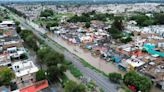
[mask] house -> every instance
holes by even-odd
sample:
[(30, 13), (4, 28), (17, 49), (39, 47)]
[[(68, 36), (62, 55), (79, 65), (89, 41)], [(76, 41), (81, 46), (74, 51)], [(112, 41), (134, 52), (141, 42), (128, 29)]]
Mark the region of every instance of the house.
[(18, 92), (37, 92), (47, 88), (49, 85), (48, 86), (48, 81), (47, 80), (44, 80), (37, 82), (33, 84), (20, 89), (19, 90)]
[(7, 26), (14, 26), (15, 24), (15, 22), (11, 20), (7, 20), (9, 21), (2, 21), (2, 23), (0, 23), (0, 25)]
[(161, 88), (159, 89), (164, 90), (164, 80), (160, 80), (162, 81), (158, 81), (156, 84), (156, 87)]
[[(36, 82), (30, 85), (28, 85), (22, 88), (12, 91), (13, 92), (38, 92), (43, 90), (47, 88), (48, 88), (49, 84), (48, 86), (48, 81), (46, 80), (42, 80), (37, 82)], [(9, 92), (10, 92), (10, 91), (9, 90)]]
[(159, 47), (164, 48), (164, 42), (160, 42), (156, 45)]
[(35, 66), (33, 62), (28, 60), (23, 60), (25, 61), (20, 61), (12, 63), (12, 68), (15, 73), (16, 77), (16, 82), (19, 88), (21, 88), (25, 86), (23, 85), (29, 85), (35, 81), (35, 73), (39, 70), (37, 66)]
[(11, 62), (12, 64), (10, 57), (8, 53), (3, 53), (1, 54), (0, 55), (0, 66), (6, 66), (11, 68)]
[(149, 44), (144, 44), (144, 47), (147, 51), (149, 53), (152, 55), (156, 55), (162, 57), (164, 57), (164, 53), (162, 52), (160, 52), (153, 49), (155, 49), (155, 45)]
[(145, 65), (145, 62), (140, 60), (141, 59), (139, 59), (135, 57), (130, 58), (132, 59), (128, 59), (124, 62), (127, 62), (132, 68), (136, 68), (142, 66), (144, 63)]
[(142, 74), (143, 74), (148, 77), (152, 79), (151, 80), (155, 83), (156, 86), (162, 90), (164, 90), (164, 71), (163, 73), (164, 69), (164, 62), (163, 61), (164, 59), (159, 60), (161, 59), (158, 60), (149, 62), (138, 68), (137, 67), (137, 71), (141, 73)]
[(22, 56), (20, 55), (26, 54), (25, 48), (23, 47), (19, 48), (15, 47), (10, 47), (12, 48), (7, 48), (7, 52), (9, 53), (10, 58), (14, 59), (19, 58)]

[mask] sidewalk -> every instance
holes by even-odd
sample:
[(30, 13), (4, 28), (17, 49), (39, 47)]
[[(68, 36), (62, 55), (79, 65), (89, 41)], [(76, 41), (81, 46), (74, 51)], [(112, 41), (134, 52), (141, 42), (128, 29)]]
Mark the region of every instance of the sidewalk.
[(75, 82), (79, 84), (80, 82), (77, 78), (73, 76), (69, 70), (68, 69), (65, 73), (69, 80), (75, 81)]

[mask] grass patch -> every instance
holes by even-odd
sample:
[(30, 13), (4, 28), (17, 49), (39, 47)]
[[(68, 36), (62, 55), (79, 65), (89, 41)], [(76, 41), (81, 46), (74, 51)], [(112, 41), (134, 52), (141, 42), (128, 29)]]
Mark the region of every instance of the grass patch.
[(75, 77), (80, 78), (82, 76), (83, 76), (81, 72), (80, 73), (80, 69), (79, 71), (73, 64), (71, 64), (68, 66), (70, 71)]
[(107, 74), (100, 70), (94, 67), (84, 60), (85, 59), (80, 58), (81, 63), (86, 67), (87, 67), (96, 71), (104, 75), (105, 76), (109, 76)]
[(66, 83), (70, 80), (68, 78), (65, 74), (60, 78), (62, 79), (61, 83), (64, 88), (65, 83)]

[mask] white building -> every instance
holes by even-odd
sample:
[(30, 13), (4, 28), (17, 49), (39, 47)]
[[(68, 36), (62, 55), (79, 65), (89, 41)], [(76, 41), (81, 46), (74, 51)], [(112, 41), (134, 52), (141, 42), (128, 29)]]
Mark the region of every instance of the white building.
[(34, 80), (35, 80), (35, 73), (39, 70), (37, 66), (36, 67), (32, 61), (27, 61), (29, 60), (25, 61), (20, 61), (12, 63), (12, 68), (15, 73), (16, 77), (16, 80), (17, 84), (22, 83), (24, 83), (25, 81), (28, 82), (26, 81), (30, 82)]

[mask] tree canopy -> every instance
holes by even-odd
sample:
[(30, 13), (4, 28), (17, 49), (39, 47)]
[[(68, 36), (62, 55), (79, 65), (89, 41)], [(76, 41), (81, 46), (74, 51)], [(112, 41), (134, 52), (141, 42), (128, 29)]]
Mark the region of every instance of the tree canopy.
[(116, 83), (120, 83), (120, 82), (122, 79), (122, 75), (118, 73), (109, 73), (108, 77), (109, 77), (110, 80)]
[(164, 24), (164, 13), (158, 13), (154, 14), (154, 19), (155, 19), (157, 23), (155, 24)]
[(45, 71), (41, 69), (41, 71), (40, 69), (37, 73), (36, 71), (36, 81), (40, 81), (46, 79)]
[(112, 25), (112, 28), (115, 28), (119, 30), (120, 31), (122, 31), (124, 28), (123, 24), (122, 17), (115, 17), (114, 21)]
[(46, 70), (48, 75), (47, 76), (49, 80), (53, 82), (53, 81), (57, 81), (62, 75), (63, 77), (63, 75), (67, 68), (67, 66), (64, 62), (64, 55), (58, 53), (54, 51), (50, 48), (49, 47), (45, 47), (43, 48), (42, 48), (37, 51), (37, 55), (40, 60), (40, 63), (43, 64), (47, 65), (47, 70)]
[(14, 73), (10, 68), (6, 67), (0, 67), (0, 86), (3, 85), (9, 85), (11, 81), (11, 80), (15, 78), (15, 74)]
[(152, 85), (152, 83), (150, 79), (144, 76), (142, 76), (133, 71), (129, 71), (131, 72), (126, 73), (126, 75), (125, 75), (123, 80), (126, 85), (131, 86), (135, 86), (138, 91), (147, 92), (149, 92)]
[(114, 17), (114, 15), (113, 14), (103, 13), (96, 13), (95, 11), (91, 11), (93, 12), (82, 13), (80, 16), (76, 15), (72, 17), (67, 21), (70, 22), (90, 22), (92, 20), (107, 21), (105, 20), (109, 19), (113, 19)]
[(54, 15), (54, 13), (52, 9), (44, 9), (46, 10), (42, 11), (41, 10), (40, 17), (46, 17), (46, 18), (50, 16)]
[(65, 84), (64, 91), (65, 92), (86, 92), (86, 90), (85, 86), (81, 84), (77, 84), (77, 83), (73, 81), (69, 81)]
[(15, 13), (22, 17), (27, 18), (27, 16), (23, 13), (19, 11), (12, 7), (5, 6), (5, 7), (14, 13)]
[[(21, 30), (21, 31), (17, 29), (17, 32), (19, 32), (20, 36), (23, 38), (24, 41), (27, 43), (28, 43), (28, 46), (32, 47), (32, 48), (34, 51), (37, 51), (38, 50), (37, 42), (38, 41), (36, 36), (30, 31), (29, 30)], [(19, 31), (20, 31), (20, 32)]]

